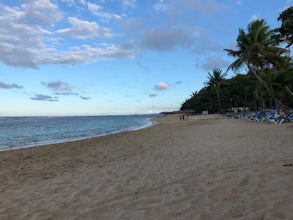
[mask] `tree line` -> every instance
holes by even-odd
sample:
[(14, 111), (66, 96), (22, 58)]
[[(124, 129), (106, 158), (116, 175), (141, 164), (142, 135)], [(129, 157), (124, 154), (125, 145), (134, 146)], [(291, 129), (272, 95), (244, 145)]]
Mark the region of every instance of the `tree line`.
[[(280, 28), (271, 29), (264, 19), (260, 19), (250, 22), (246, 29), (239, 29), (239, 33), (236, 41), (236, 50), (228, 49), (224, 49), (228, 55), (236, 59), (230, 65), (226, 71), (216, 68), (209, 72), (204, 87), (198, 91), (192, 93), (190, 97), (182, 104), (180, 110), (193, 110), (196, 112), (201, 112), (207, 110), (212, 113), (225, 111), (231, 109), (231, 107), (247, 107), (252, 110), (256, 110), (268, 108), (273, 108), (280, 112), (286, 113), (293, 109), (293, 60), (290, 54), (290, 48), (293, 43), (293, 6), (281, 12), (277, 20), (281, 22)], [(228, 70), (234, 71), (236, 75), (229, 79), (226, 78)], [(247, 69), (247, 73), (239, 73), (243, 66)]]

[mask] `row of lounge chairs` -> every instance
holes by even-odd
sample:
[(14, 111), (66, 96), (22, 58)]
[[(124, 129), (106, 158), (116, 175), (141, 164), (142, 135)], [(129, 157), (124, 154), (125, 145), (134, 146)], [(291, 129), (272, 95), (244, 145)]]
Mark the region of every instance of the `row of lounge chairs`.
[(293, 112), (290, 113), (286, 116), (282, 116), (278, 115), (276, 110), (272, 109), (268, 110), (266, 110), (254, 112), (242, 112), (235, 114), (226, 116), (228, 117), (226, 118), (239, 119), (243, 119), (247, 120), (260, 122), (261, 121), (267, 121), (274, 124), (281, 124), (284, 122), (293, 122)]

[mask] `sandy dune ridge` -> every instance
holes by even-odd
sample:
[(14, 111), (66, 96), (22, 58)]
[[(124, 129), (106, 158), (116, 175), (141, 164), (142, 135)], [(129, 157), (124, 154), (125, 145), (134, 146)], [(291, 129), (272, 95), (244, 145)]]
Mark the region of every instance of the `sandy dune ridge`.
[(293, 163), (293, 123), (277, 125), (239, 120), (229, 120), (217, 115), (201, 116), (193, 116), (188, 120), (179, 120), (178, 116), (173, 115), (156, 119), (158, 124), (145, 129), (78, 141), (33, 148), (0, 152), (0, 219), (167, 219), (293, 219), (293, 167), (284, 165)]

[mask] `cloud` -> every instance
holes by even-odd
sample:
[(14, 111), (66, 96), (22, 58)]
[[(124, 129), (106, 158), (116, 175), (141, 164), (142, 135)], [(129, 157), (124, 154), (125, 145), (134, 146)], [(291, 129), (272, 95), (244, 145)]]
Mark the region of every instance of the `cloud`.
[(83, 20), (80, 20), (74, 17), (69, 17), (68, 20), (71, 26), (70, 28), (61, 29), (56, 31), (59, 34), (64, 36), (68, 36), (74, 38), (80, 39), (99, 38), (109, 38), (113, 36), (109, 29), (100, 27), (96, 22), (91, 22)]
[(124, 9), (131, 8), (135, 8), (136, 6), (136, 0), (122, 0), (122, 5)]
[(161, 12), (168, 13), (169, 10), (171, 5), (170, 5), (166, 3), (162, 0), (159, 1), (159, 2), (154, 5), (154, 9), (158, 12)]
[(202, 54), (206, 52), (216, 52), (223, 51), (223, 46), (220, 44), (210, 39), (210, 36), (209, 38), (208, 34), (205, 33), (201, 35), (199, 39), (197, 39), (196, 43), (193, 48), (192, 50), (193, 52), (198, 54)]
[(51, 27), (63, 17), (57, 6), (53, 4), (48, 0), (37, 0), (35, 1), (27, 1), (18, 7), (11, 7), (0, 4), (0, 60), (8, 65), (26, 67), (36, 68), (37, 64), (35, 58), (38, 53), (38, 49), (45, 47), (44, 36), (52, 34), (44, 27)]
[[(0, 61), (8, 65), (19, 67), (37, 68), (40, 64), (69, 64), (89, 62), (93, 62), (98, 58), (134, 58), (137, 54), (137, 46), (129, 44), (111, 44), (103, 43), (99, 45), (95, 44), (91, 46), (76, 41), (74, 46), (60, 48), (61, 44), (65, 37), (71, 37), (78, 40), (107, 39), (111, 38), (113, 35), (109, 29), (102, 27), (95, 22), (77, 19), (69, 16), (68, 21), (70, 26), (62, 29), (54, 30), (54, 25), (62, 18), (62, 14), (57, 6), (45, 0), (42, 1), (36, 0), (24, 4), (18, 7), (11, 7), (0, 4)], [(37, 10), (31, 15), (26, 16), (27, 11), (33, 9)], [(36, 18), (37, 14), (35, 14), (37, 11), (44, 14)], [(41, 3), (49, 9), (46, 12)], [(32, 21), (33, 16), (37, 19)], [(37, 8), (39, 4), (39, 11)], [(47, 21), (44, 20), (46, 17)]]
[(112, 13), (108, 13), (101, 10), (104, 8), (99, 5), (92, 3), (87, 3), (88, 9), (92, 14), (101, 18), (103, 22), (104, 21), (106, 21), (107, 22), (112, 19), (120, 19), (123, 18), (119, 15)]
[(182, 81), (178, 81), (174, 84), (178, 85), (184, 83)]
[(21, 7), (25, 14), (25, 20), (26, 20), (30, 23), (36, 24), (39, 25), (47, 25), (51, 26), (61, 19), (63, 15), (62, 14), (59, 10), (58, 6), (54, 4), (49, 0), (30, 0), (21, 5)]
[(221, 11), (229, 7), (225, 4), (221, 3), (217, 0), (172, 0), (164, 1), (166, 0), (161, 0), (153, 7), (159, 12), (163, 12), (169, 14), (169, 15), (174, 14), (179, 14), (181, 9), (192, 11), (199, 12), (206, 15), (211, 15), (215, 13), (216, 12)]
[(107, 47), (103, 50), (97, 49), (97, 55), (98, 53), (100, 57), (117, 58), (134, 58), (142, 51), (141, 49), (136, 43), (130, 42), (131, 43), (127, 43), (119, 45), (113, 45), (115, 44), (107, 45)]
[(21, 89), (24, 87), (19, 85), (12, 83), (14, 84), (7, 84), (3, 82), (0, 82), (0, 89)]
[(187, 48), (191, 46), (195, 41), (199, 33), (194, 27), (186, 27), (180, 26), (174, 27), (170, 26), (166, 26), (164, 27), (159, 27), (154, 29), (150, 29), (145, 32), (143, 38), (142, 43), (145, 48), (149, 49), (153, 49), (161, 51), (171, 50), (175, 47), (183, 47)]
[(209, 56), (211, 57), (207, 57), (204, 64), (202, 66), (205, 70), (210, 71), (215, 68), (220, 68), (227, 69), (230, 64), (230, 62), (224, 60), (218, 57), (214, 56)]
[[(65, 10), (68, 7), (81, 8), (77, 17), (65, 17), (66, 13), (62, 12), (57, 3), (59, 1), (47, 0), (28, 0), (21, 4), (16, 4), (10, 7), (6, 5), (0, 4), (0, 61), (8, 65), (19, 67), (36, 68), (40, 65), (51, 64), (65, 64), (88, 63), (95, 62), (100, 59), (105, 59), (134, 58), (141, 54), (147, 50), (167, 51), (180, 47), (196, 51), (204, 50), (208, 47), (217, 47), (210, 42), (204, 43), (201, 31), (190, 18), (191, 14), (198, 10), (206, 13), (208, 10), (213, 12), (224, 8), (224, 5), (215, 0), (204, 1), (202, 0), (173, 0), (167, 1), (161, 0), (152, 8), (158, 12), (165, 12), (166, 17), (162, 20), (162, 15), (158, 16), (153, 13), (152, 21), (143, 21), (142, 18), (127, 18), (129, 12), (121, 11), (125, 14), (120, 14), (105, 11), (107, 2), (102, 0), (97, 3), (91, 3), (84, 0), (61, 0)], [(116, 8), (125, 9), (135, 8), (137, 1), (133, 0), (122, 0)], [(101, 22), (106, 22), (106, 25), (101, 25)], [(186, 12), (182, 14), (182, 9)], [(98, 17), (89, 16), (91, 14)]]
[(57, 96), (78, 96), (82, 99), (84, 100), (88, 100), (91, 98), (89, 97), (81, 96), (79, 92), (75, 92), (74, 90), (79, 88), (64, 82), (58, 81), (52, 81), (54, 82), (50, 82), (46, 83), (44, 82), (41, 84), (48, 88), (57, 92), (54, 92), (54, 95)]
[(227, 8), (228, 6), (222, 3), (221, 3), (217, 0), (176, 0), (171, 0), (172, 3), (181, 6), (185, 7), (187, 9), (194, 10), (201, 13), (206, 14), (212, 14), (218, 11), (221, 11)]
[[(209, 51), (222, 51), (222, 46), (211, 40), (209, 36), (212, 33), (205, 33), (204, 29), (197, 26), (191, 18), (195, 15), (200, 13), (206, 16), (214, 16), (216, 20), (216, 12), (223, 12), (230, 7), (226, 4), (222, 3), (218, 0), (159, 0), (154, 6), (154, 10), (159, 13), (164, 13), (164, 15), (157, 16), (159, 25), (154, 29), (147, 30), (142, 37), (144, 47), (148, 49), (159, 50), (170, 50), (176, 47), (188, 48), (197, 53)], [(162, 24), (161, 20), (165, 20), (165, 24)]]
[(153, 98), (159, 96), (156, 94), (149, 94), (149, 97)]
[(55, 92), (54, 95), (63, 96), (75, 96), (79, 95), (79, 93), (73, 92)]
[(94, 62), (98, 58), (133, 58), (140, 53), (140, 48), (135, 44), (128, 43), (130, 44), (117, 45), (111, 44), (106, 44), (102, 47), (93, 47), (89, 45), (83, 45), (79, 47), (74, 47), (67, 51), (61, 52), (49, 49), (47, 53), (43, 52), (38, 58), (38, 64), (47, 64), (51, 63), (56, 64), (71, 64), (88, 62)]
[(257, 15), (252, 15), (249, 21), (252, 22), (258, 20), (260, 20), (259, 16)]
[(90, 100), (92, 98), (90, 97), (81, 96), (79, 97), (83, 100)]
[(125, 18), (119, 22), (120, 26), (126, 31), (132, 35), (129, 36), (140, 36), (140, 35), (144, 30), (144, 23), (142, 19), (140, 18)]
[(46, 95), (40, 94), (35, 94), (34, 96), (30, 98), (31, 100), (42, 101), (48, 101), (55, 102), (59, 101), (58, 97), (54, 97)]
[(74, 87), (71, 85), (70, 84), (59, 81), (56, 81), (47, 83), (43, 82), (42, 85), (43, 85), (50, 89), (57, 91), (71, 91)]
[(71, 6), (75, 5), (75, 1), (73, 0), (61, 0), (61, 1), (69, 6)]
[(79, 1), (82, 5), (86, 5), (86, 0), (79, 0)]
[(166, 90), (170, 89), (170, 85), (164, 82), (161, 82), (157, 84), (154, 86), (155, 91), (156, 90), (160, 90), (158, 91)]

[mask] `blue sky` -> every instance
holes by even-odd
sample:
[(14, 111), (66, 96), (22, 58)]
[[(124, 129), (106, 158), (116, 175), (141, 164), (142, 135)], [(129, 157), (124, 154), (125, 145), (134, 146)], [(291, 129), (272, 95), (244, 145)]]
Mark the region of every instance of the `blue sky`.
[[(216, 67), (225, 70), (233, 60), (224, 53), (223, 48), (234, 49), (239, 28), (245, 28), (254, 19), (265, 19), (271, 28), (279, 27), (278, 17), (281, 11), (293, 4), (292, 0), (147, 0), (8, 0), (1, 0), (0, 5), (0, 116), (47, 115), (87, 115), (151, 113), (178, 110), (184, 101), (192, 92), (200, 90), (207, 78), (207, 73)], [(234, 76), (231, 71), (227, 77)]]

